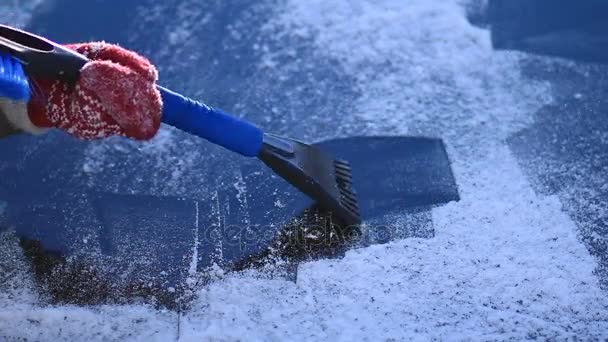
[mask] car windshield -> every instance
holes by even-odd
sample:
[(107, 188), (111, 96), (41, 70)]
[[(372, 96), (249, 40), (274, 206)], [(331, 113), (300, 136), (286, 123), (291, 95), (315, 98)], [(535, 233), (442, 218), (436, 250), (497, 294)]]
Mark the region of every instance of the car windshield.
[(0, 139), (0, 339), (78, 340), (82, 339), (191, 340), (385, 340), (566, 339), (599, 340), (608, 338), (608, 180), (608, 4), (600, 0), (410, 0), (310, 0), (150, 1), (8, 0), (0, 4), (0, 23), (24, 29), (62, 44), (104, 40), (141, 53), (158, 67), (160, 85), (252, 123), (269, 133), (302, 141), (351, 164), (352, 179), (340, 181), (340, 163), (330, 176), (355, 189), (357, 198), (341, 195), (338, 202), (360, 211), (362, 224), (348, 224), (338, 212), (298, 190), (278, 171), (253, 158), (244, 157), (165, 123), (151, 141), (140, 142), (120, 137), (84, 142), (56, 128), (40, 135), (16, 134)]

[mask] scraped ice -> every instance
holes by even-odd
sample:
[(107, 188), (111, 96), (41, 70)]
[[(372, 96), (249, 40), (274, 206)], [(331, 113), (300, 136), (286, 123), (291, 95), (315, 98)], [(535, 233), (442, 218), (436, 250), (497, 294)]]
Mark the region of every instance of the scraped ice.
[(197, 272), (198, 266), (198, 252), (200, 244), (199, 235), (200, 221), (199, 223), (200, 212), (199, 203), (197, 200), (195, 203), (195, 222), (193, 231), (194, 239), (192, 254), (191, 261), (189, 267), (188, 274), (188, 278), (186, 279), (187, 285), (192, 286), (196, 283), (195, 277)]
[[(575, 226), (556, 197), (536, 194), (504, 142), (507, 137), (532, 123), (534, 112), (552, 100), (549, 84), (523, 78), (518, 71), (523, 54), (492, 51), (488, 32), (468, 24), (462, 1), (326, 0), (286, 0), (266, 29), (269, 37), (281, 38), (292, 36), (311, 40), (319, 56), (339, 60), (339, 67), (354, 78), (359, 96), (352, 116), (342, 118), (345, 128), (359, 129), (352, 134), (408, 134), (444, 137), (463, 200), (433, 210), (434, 239), (410, 239), (349, 251), (343, 259), (310, 262), (299, 266), (297, 283), (269, 278), (255, 271), (227, 275), (217, 269), (215, 282), (200, 291), (191, 311), (180, 319), (180, 335), (183, 341), (252, 339), (257, 340), (400, 340), (404, 339), (477, 340), (536, 339), (551, 340), (608, 338), (608, 301), (593, 273), (596, 263), (578, 239)], [(0, 331), (15, 337), (77, 339), (101, 335), (109, 339), (147, 337), (169, 340), (176, 332), (175, 315), (142, 306), (88, 308), (62, 307), (39, 308), (32, 302), (11, 306), (12, 300), (0, 296)], [(112, 143), (90, 148), (87, 172), (101, 171), (105, 154), (112, 153)], [(275, 55), (292, 52), (259, 50), (265, 53), (261, 68), (283, 67), (285, 78), (289, 78), (290, 65), (280, 65)], [(151, 159), (155, 148), (175, 149), (169, 133), (151, 145)], [(183, 13), (182, 28), (173, 39), (180, 40), (196, 20)]]
[(522, 54), (492, 51), (488, 32), (469, 25), (462, 6), (456, 2), (396, 1), (360, 1), (338, 2), (288, 0), (284, 13), (268, 29), (311, 38), (321, 54), (339, 60), (346, 71), (355, 76), (362, 95), (355, 105), (358, 110), (353, 117), (341, 119), (348, 125), (350, 120), (365, 121), (368, 134), (423, 134), (443, 137), (446, 141), (463, 200), (434, 210), (435, 238), (404, 240), (349, 252), (344, 259), (312, 262), (300, 267), (297, 284), (254, 278), (246, 274), (227, 278), (203, 291), (197, 307), (181, 327), (186, 339), (221, 337), (228, 339), (246, 335), (261, 339), (274, 338), (341, 340), (426, 339), (528, 339), (605, 338), (608, 327), (607, 301), (593, 273), (595, 262), (577, 238), (575, 225), (563, 211), (558, 198), (536, 195), (504, 142), (507, 137), (532, 123), (534, 112), (552, 100), (549, 84), (525, 79), (518, 72)]

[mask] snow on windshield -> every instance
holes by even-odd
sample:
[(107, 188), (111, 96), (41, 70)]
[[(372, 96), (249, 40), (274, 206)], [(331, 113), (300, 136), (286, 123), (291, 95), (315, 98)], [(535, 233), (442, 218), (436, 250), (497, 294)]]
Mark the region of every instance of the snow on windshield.
[(41, 4), (44, 0), (4, 0), (0, 6), (0, 16), (3, 24), (8, 25), (13, 25), (19, 27), (25, 26), (28, 22), (31, 16), (32, 10)]
[[(489, 33), (468, 23), (462, 1), (394, 0), (309, 1), (289, 0), (276, 10), (263, 29), (273, 48), (261, 46), (264, 61), (258, 68), (272, 68), (272, 74), (288, 78), (293, 69), (309, 62), (283, 56), (293, 54), (291, 47), (280, 43), (297, 39), (311, 43), (318, 58), (337, 60), (337, 66), (352, 78), (352, 93), (357, 95), (350, 115), (339, 116), (343, 127), (338, 133), (305, 128), (306, 136), (317, 140), (335, 135), (419, 135), (441, 137), (446, 141), (462, 200), (433, 210), (434, 239), (409, 239), (350, 251), (341, 260), (321, 260), (300, 265), (297, 282), (268, 278), (254, 271), (225, 275), (218, 271), (216, 282), (201, 290), (191, 312), (180, 318), (179, 333), (184, 340), (217, 339), (316, 339), (339, 340), (422, 338), (454, 339), (603, 338), (608, 330), (608, 302), (593, 271), (597, 264), (579, 240), (574, 222), (563, 212), (559, 197), (537, 195), (504, 140), (534, 122), (533, 113), (553, 101), (548, 83), (528, 79), (520, 74), (521, 53), (492, 51)], [(23, 301), (15, 288), (12, 295), (0, 297), (0, 332), (29, 337), (95, 338), (97, 333), (110, 338), (154, 337), (160, 340), (176, 337), (177, 315), (138, 305), (89, 308), (32, 306), (35, 300)], [(195, 5), (184, 1), (185, 12), (171, 40), (177, 43), (202, 16), (187, 14), (197, 10)], [(104, 153), (92, 152), (87, 165), (94, 171)], [(308, 125), (322, 124), (327, 118), (322, 115), (309, 118)], [(175, 144), (169, 136), (162, 136), (159, 144)], [(185, 79), (185, 86), (195, 88), (194, 79)], [(331, 103), (326, 105), (318, 110), (330, 112)], [(146, 15), (160, 10), (148, 8)]]

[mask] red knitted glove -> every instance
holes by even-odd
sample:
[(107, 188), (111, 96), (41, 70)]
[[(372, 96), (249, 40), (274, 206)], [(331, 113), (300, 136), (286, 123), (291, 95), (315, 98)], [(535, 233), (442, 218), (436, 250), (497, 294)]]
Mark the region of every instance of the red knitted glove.
[(62, 81), (35, 79), (34, 98), (28, 103), (28, 112), (31, 122), (37, 127), (54, 127), (62, 129), (75, 136), (85, 139), (94, 139), (117, 135), (143, 140), (152, 138), (160, 127), (162, 108), (161, 96), (155, 85), (157, 74), (155, 67), (145, 58), (115, 45), (103, 43), (87, 43), (67, 46), (92, 60), (81, 69), (80, 78), (74, 86)]

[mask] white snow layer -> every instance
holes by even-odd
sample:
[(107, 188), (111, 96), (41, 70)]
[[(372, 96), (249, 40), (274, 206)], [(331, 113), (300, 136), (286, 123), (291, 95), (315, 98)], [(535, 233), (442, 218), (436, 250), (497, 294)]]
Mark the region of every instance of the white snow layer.
[(33, 10), (43, 2), (43, 0), (3, 0), (0, 4), (0, 22), (5, 25), (11, 25), (17, 27), (22, 27), (26, 25), (29, 21)]
[[(183, 341), (218, 340), (448, 340), (565, 339), (577, 337), (584, 339), (608, 339), (608, 301), (592, 271), (596, 264), (577, 237), (575, 223), (562, 211), (559, 199), (535, 194), (503, 139), (531, 123), (534, 111), (551, 101), (549, 85), (524, 79), (518, 73), (521, 54), (492, 51), (487, 32), (471, 26), (466, 20), (462, 4), (457, 1), (395, 0), (306, 1), (288, 0), (280, 15), (268, 26), (269, 34), (298, 35), (312, 39), (320, 54), (338, 60), (347, 73), (357, 77), (361, 97), (357, 103), (358, 113), (347, 120), (367, 122), (369, 134), (425, 134), (445, 138), (463, 200), (433, 210), (435, 239), (409, 239), (351, 251), (342, 259), (311, 262), (300, 266), (297, 283), (261, 277), (252, 271), (224, 276), (201, 292), (193, 310), (180, 319), (179, 335)], [(126, 306), (91, 308), (61, 307), (41, 307), (6, 296), (0, 296), (0, 334), (37, 340), (101, 340), (105, 339), (164, 340), (177, 337), (176, 315), (142, 306)]]

